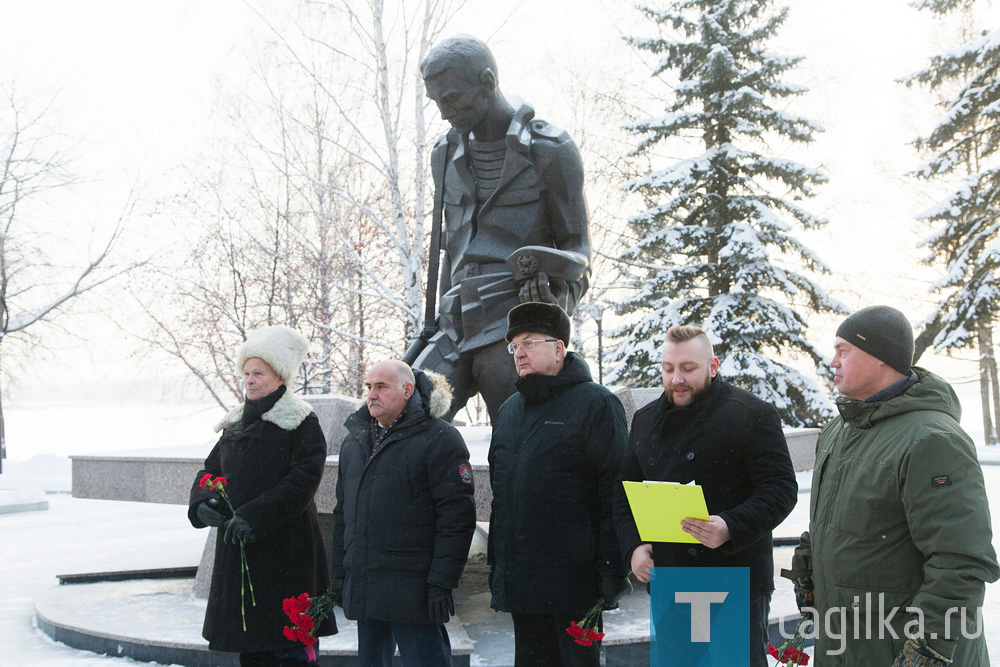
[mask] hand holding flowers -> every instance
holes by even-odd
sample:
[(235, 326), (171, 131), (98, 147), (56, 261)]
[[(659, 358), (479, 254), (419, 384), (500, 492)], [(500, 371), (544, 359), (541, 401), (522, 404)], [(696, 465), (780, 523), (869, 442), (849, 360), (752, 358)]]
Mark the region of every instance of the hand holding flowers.
[(206, 488), (216, 491), (229, 507), (232, 517), (227, 523), (224, 541), (238, 542), (241, 555), (241, 603), (242, 625), (244, 632), (246, 631), (245, 604), (245, 588), (249, 588), (252, 605), (256, 606), (252, 583), (245, 551), (245, 542), (250, 536), (251, 532), (249, 524), (243, 519), (237, 515), (226, 490), (227, 479), (221, 476), (213, 477), (211, 473), (207, 473), (200, 479), (199, 484), (202, 488)]

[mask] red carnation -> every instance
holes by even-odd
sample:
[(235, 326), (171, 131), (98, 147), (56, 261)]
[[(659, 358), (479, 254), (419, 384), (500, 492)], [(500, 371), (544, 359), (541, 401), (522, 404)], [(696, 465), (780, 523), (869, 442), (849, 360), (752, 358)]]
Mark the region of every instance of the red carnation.
[(597, 632), (596, 628), (600, 620), (600, 616), (606, 607), (603, 598), (599, 598), (595, 604), (584, 616), (579, 623), (575, 620), (570, 622), (570, 626), (564, 629), (574, 638), (575, 643), (582, 646), (590, 646), (596, 641), (601, 641), (605, 637), (605, 633)]
[(297, 597), (287, 598), (283, 601), (282, 607), (285, 613), (292, 621), (297, 621), (298, 617), (306, 612), (311, 607), (311, 601), (308, 594), (304, 593)]
[(768, 644), (768, 653), (781, 664), (790, 665), (808, 665), (810, 657), (807, 653), (799, 649), (789, 645), (792, 641), (789, 641), (779, 649), (772, 644)]
[(294, 642), (300, 642), (307, 647), (315, 645), (318, 640), (313, 634), (316, 624), (331, 614), (335, 605), (339, 603), (339, 595), (332, 592), (311, 599), (308, 593), (303, 593), (295, 597), (285, 598), (282, 603), (282, 609), (291, 621), (292, 626), (285, 626), (283, 630), (285, 637)]
[(207, 473), (200, 479), (199, 483), (202, 488), (206, 487), (209, 483), (212, 477), (211, 473)]
[(224, 477), (217, 477), (214, 479), (214, 483), (219, 487), (224, 487), (227, 483), (227, 479)]
[(586, 636), (586, 630), (578, 625), (574, 619), (566, 630), (574, 639), (578, 639), (582, 638)]

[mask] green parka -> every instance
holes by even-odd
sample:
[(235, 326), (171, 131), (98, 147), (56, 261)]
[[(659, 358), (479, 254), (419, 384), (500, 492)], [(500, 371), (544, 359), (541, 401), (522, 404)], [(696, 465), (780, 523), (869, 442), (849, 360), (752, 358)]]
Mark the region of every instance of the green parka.
[[(881, 403), (838, 399), (839, 416), (824, 428), (818, 442), (811, 494), (810, 525), (794, 555), (792, 569), (781, 572), (788, 578), (812, 575), (819, 626), (816, 641), (816, 663), (819, 667), (871, 665), (890, 666), (910, 635), (916, 635), (921, 616), (923, 636), (930, 646), (962, 667), (990, 667), (984, 635), (969, 639), (977, 631), (977, 611), (982, 608), (985, 584), (1000, 577), (983, 476), (972, 441), (959, 425), (961, 409), (955, 392), (944, 380), (926, 370), (914, 368), (920, 380), (900, 395)], [(966, 616), (964, 636), (961, 625), (962, 610)]]

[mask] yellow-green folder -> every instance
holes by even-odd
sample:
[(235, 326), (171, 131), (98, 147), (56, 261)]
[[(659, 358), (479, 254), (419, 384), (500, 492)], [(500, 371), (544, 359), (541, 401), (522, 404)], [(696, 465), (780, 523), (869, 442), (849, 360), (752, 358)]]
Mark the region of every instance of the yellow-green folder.
[(707, 508), (702, 487), (698, 485), (683, 485), (671, 482), (644, 481), (640, 482), (624, 481), (624, 487), (641, 539), (646, 542), (699, 543), (695, 538), (682, 530), (681, 521), (686, 518), (709, 519)]

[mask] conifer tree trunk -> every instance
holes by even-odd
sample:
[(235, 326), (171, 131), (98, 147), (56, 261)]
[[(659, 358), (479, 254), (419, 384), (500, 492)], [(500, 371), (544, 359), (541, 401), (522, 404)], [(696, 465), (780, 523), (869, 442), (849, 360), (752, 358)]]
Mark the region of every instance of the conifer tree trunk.
[(977, 334), (980, 353), (979, 359), (980, 379), (980, 394), (982, 409), (985, 445), (998, 445), (998, 440), (993, 417), (993, 406), (990, 399), (991, 391), (996, 398), (996, 386), (995, 382), (996, 374), (995, 359), (992, 353), (991, 328), (987, 325), (981, 323)]
[[(983, 402), (985, 437), (986, 445), (1000, 445), (1000, 438), (998, 438), (997, 427), (1000, 423), (1000, 383), (998, 383), (998, 373), (996, 359), (993, 349), (992, 328), (991, 324), (987, 322), (980, 325), (978, 335), (981, 355), (980, 360), (985, 372), (985, 383), (981, 382), (981, 394)], [(986, 420), (990, 415), (992, 408), (992, 420)]]

